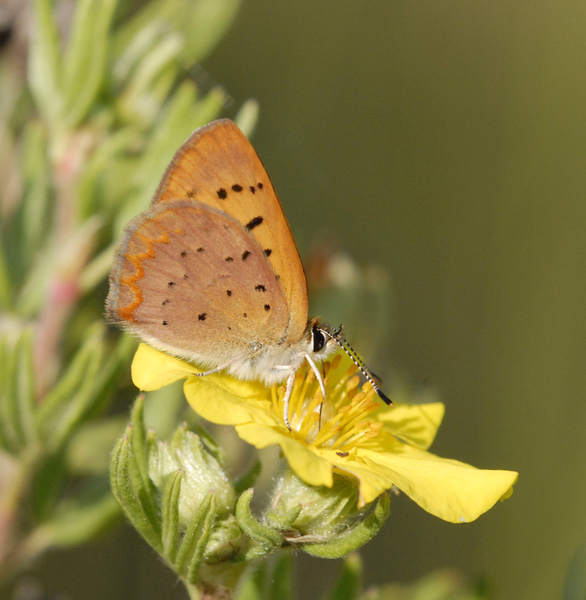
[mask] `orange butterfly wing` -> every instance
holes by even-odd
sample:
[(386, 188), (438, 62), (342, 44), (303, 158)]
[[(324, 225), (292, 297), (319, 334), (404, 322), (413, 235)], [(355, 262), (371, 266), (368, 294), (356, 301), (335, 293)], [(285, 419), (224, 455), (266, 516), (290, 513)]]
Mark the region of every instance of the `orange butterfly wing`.
[(308, 310), (307, 283), (301, 260), (289, 226), (267, 172), (249, 141), (231, 120), (217, 120), (195, 131), (177, 152), (166, 171), (154, 197), (153, 204), (187, 199), (206, 204), (231, 216), (253, 235), (264, 251), (273, 268), (285, 296), (289, 313), (289, 320), (284, 336), (287, 341), (294, 342), (301, 338), (307, 326)]

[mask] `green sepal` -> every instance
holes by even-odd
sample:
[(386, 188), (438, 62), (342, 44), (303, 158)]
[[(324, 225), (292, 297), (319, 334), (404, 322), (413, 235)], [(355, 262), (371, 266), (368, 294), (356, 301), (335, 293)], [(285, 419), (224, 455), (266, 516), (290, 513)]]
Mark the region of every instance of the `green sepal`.
[(241, 529), (251, 538), (259, 543), (267, 553), (279, 547), (283, 544), (283, 539), (279, 532), (260, 523), (252, 516), (250, 509), (250, 504), (253, 494), (253, 489), (248, 489), (240, 495), (237, 503), (236, 512), (236, 518)]
[(127, 462), (127, 474), (130, 480), (131, 485), (137, 498), (141, 505), (145, 515), (158, 535), (160, 536), (162, 527), (156, 499), (157, 489), (147, 477), (146, 481), (143, 476), (143, 471), (139, 465), (139, 458), (144, 452), (144, 447), (137, 451), (137, 449), (144, 445), (144, 439), (135, 438), (134, 433), (134, 425), (127, 428), (127, 435), (129, 439), (130, 449), (129, 458)]
[(144, 424), (144, 393), (140, 393), (136, 399), (131, 411), (132, 435), (131, 441), (132, 449), (143, 486), (152, 488), (153, 494), (155, 489), (150, 480), (148, 470), (148, 464), (147, 433)]
[(358, 553), (354, 552), (345, 557), (343, 568), (333, 589), (329, 594), (325, 596), (325, 600), (356, 600), (360, 597), (363, 575), (362, 561)]
[(291, 527), (299, 516), (302, 510), (302, 505), (295, 506), (282, 515), (272, 511), (268, 513), (265, 518), (268, 524), (273, 528), (281, 530)]
[(388, 494), (385, 493), (380, 497), (374, 510), (366, 519), (351, 529), (337, 536), (330, 542), (319, 544), (304, 544), (299, 546), (302, 550), (311, 555), (323, 558), (342, 558), (361, 547), (376, 535), (384, 523), (390, 511), (390, 500)]
[(162, 537), (164, 553), (171, 563), (174, 563), (178, 548), (179, 530), (178, 532), (179, 520), (179, 502), (181, 487), (182, 472), (179, 470), (169, 476), (162, 498)]
[(212, 530), (213, 520), (215, 513), (215, 500), (213, 490), (210, 490), (192, 517), (184, 534), (178, 550), (175, 561), (176, 572), (181, 575), (185, 575), (190, 583), (196, 583), (200, 565), (202, 560), (204, 551)]
[(129, 463), (134, 462), (131, 452), (131, 444), (129, 438), (131, 434), (131, 427), (128, 427), (126, 433), (117, 443), (112, 454), (110, 474), (111, 487), (114, 495), (122, 507), (127, 517), (135, 528), (152, 547), (159, 553), (163, 552), (160, 527), (154, 526), (146, 512), (135, 491), (129, 473)]

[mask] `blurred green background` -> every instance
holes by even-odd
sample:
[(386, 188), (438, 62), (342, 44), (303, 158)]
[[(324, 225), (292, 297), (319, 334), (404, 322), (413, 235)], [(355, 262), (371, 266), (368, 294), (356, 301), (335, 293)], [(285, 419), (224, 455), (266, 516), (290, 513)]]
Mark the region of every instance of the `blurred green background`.
[[(417, 384), (437, 388), (448, 410), (433, 451), (482, 467), (512, 469), (521, 473), (513, 497), (470, 525), (454, 526), (435, 519), (404, 498), (399, 498), (382, 533), (362, 551), (368, 582), (410, 581), (434, 569), (453, 565), (471, 577), (485, 579), (495, 599), (512, 600), (561, 598), (568, 563), (586, 538), (585, 500), (586, 344), (586, 4), (566, 0), (398, 1), (298, 0), (294, 3), (246, 0), (231, 31), (203, 66), (210, 80), (224, 86), (235, 102), (226, 117), (250, 96), (259, 99), (262, 113), (253, 141), (272, 178), (303, 253), (321, 239), (334, 239), (362, 264), (380, 264), (390, 271), (395, 317), (388, 351), (370, 361), (380, 373), (403, 372)], [(114, 537), (82, 548), (46, 556), (40, 568), (44, 578), (53, 576), (73, 598), (182, 598), (184, 592), (133, 532), (117, 532)], [(302, 558), (298, 570), (299, 598), (315, 598), (321, 584), (334, 577), (338, 564)], [(72, 555), (88, 568), (70, 572)], [(126, 571), (113, 570), (122, 561)]]

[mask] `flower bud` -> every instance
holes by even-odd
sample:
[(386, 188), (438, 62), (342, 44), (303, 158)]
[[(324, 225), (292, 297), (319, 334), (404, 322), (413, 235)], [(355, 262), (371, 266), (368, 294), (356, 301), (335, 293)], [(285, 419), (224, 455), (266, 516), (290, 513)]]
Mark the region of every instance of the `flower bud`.
[(179, 427), (170, 443), (159, 441), (149, 446), (148, 466), (149, 476), (159, 490), (164, 490), (170, 475), (178, 470), (182, 470), (182, 478), (179, 505), (179, 526), (186, 527), (190, 520), (209, 492), (213, 490), (214, 494), (217, 518), (223, 519), (233, 512), (235, 501), (235, 492), (229, 477), (223, 467), (214, 456), (208, 452), (199, 436), (183, 427)]

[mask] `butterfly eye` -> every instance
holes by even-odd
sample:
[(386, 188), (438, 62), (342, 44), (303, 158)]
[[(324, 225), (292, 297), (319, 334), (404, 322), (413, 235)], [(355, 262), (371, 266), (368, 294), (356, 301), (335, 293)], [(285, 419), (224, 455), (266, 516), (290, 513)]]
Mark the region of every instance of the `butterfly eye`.
[(323, 349), (326, 343), (325, 337), (322, 331), (314, 324), (312, 331), (312, 336), (313, 352), (318, 352)]

